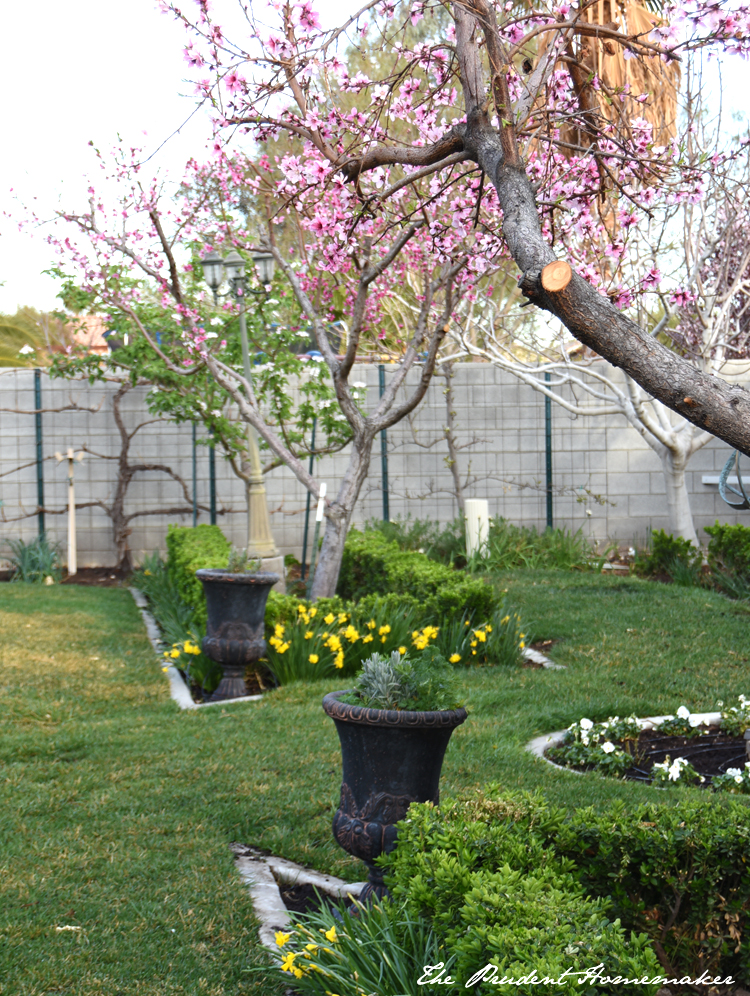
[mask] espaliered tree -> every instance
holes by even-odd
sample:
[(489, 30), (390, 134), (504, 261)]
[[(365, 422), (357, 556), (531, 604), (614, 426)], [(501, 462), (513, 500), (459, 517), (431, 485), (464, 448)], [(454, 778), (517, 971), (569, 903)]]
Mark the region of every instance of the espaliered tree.
[[(676, 146), (657, 146), (652, 127), (637, 110), (652, 99), (647, 90), (612, 89), (591, 70), (591, 49), (601, 44), (647, 65), (679, 60), (685, 51), (701, 46), (747, 51), (750, 15), (707, 2), (664, 5), (663, 20), (636, 34), (586, 20), (584, 7), (470, 0), (440, 5), (371, 0), (336, 29), (323, 30), (311, 3), (241, 4), (248, 37), (231, 39), (205, 0), (186, 11), (166, 2), (161, 5), (191, 32), (185, 58), (197, 73), (197, 92), (214, 107), (213, 159), (203, 168), (193, 163), (184, 204), (165, 213), (155, 186), (136, 177), (137, 167), (120, 169), (131, 188), (126, 215), (140, 220), (122, 229), (122, 208), (109, 217), (94, 196), (87, 212), (65, 215), (93, 245), (93, 255), (59, 242), (80, 263), (88, 281), (102, 283), (115, 260), (139, 267), (157, 284), (195, 359), (222, 385), (271, 449), (314, 494), (320, 487), (263, 416), (252, 386), (201, 333), (203, 303), (183, 292), (178, 246), (181, 239), (211, 236), (212, 246), (272, 251), (313, 331), (331, 376), (340, 413), (352, 428), (352, 459), (341, 486), (326, 508), (327, 525), (314, 595), (329, 594), (335, 586), (343, 542), (376, 433), (405, 415), (421, 401), (458, 300), (489, 291), (480, 281), (505, 259), (517, 267), (519, 286), (530, 303), (553, 314), (582, 342), (625, 371), (663, 404), (750, 454), (750, 397), (742, 390), (704, 373), (662, 345), (623, 311), (628, 299), (617, 266), (618, 230), (601, 205), (616, 195), (637, 219), (647, 216), (655, 197), (690, 198), (705, 169), (720, 169), (720, 163), (687, 164)], [(420, 309), (418, 322), (397, 342), (400, 364), (384, 395), (367, 415), (347, 382), (356, 357), (379, 342), (378, 305), (408, 272), (421, 274)], [(340, 354), (330, 346), (325, 325), (337, 314), (345, 319), (346, 335)], [(197, 179), (211, 175), (219, 193), (209, 213), (205, 198), (191, 195)], [(396, 398), (417, 360), (423, 365), (418, 385), (404, 401)], [(604, 240), (610, 267), (587, 257), (588, 247)], [(144, 327), (144, 339), (159, 350)]]

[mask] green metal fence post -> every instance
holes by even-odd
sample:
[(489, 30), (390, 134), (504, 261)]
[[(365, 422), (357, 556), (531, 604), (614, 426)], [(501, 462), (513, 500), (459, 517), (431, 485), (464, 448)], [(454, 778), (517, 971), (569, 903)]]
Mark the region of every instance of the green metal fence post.
[(45, 531), (44, 492), (43, 457), (43, 448), (41, 402), (41, 372), (40, 368), (34, 368), (35, 419), (36, 441), (37, 502), (38, 506), (38, 531), (40, 539), (44, 537)]
[[(388, 465), (387, 442), (387, 432), (385, 428), (381, 432), (381, 467), (382, 489), (383, 515), (383, 521), (389, 521), (389, 500)], [(385, 374), (384, 365), (380, 364), (378, 368), (379, 378), (379, 396), (382, 397), (385, 390)]]
[[(545, 458), (546, 480), (546, 509), (547, 529), (553, 529), (553, 496), (552, 473), (552, 444), (551, 421), (551, 400), (546, 394), (544, 398), (545, 406)], [(544, 379), (546, 384), (550, 384), (551, 376), (549, 372), (545, 372)]]

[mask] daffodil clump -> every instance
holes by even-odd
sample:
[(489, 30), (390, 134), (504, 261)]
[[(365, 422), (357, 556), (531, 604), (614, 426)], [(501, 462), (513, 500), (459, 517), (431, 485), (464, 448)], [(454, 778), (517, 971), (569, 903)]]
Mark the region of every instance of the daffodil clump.
[(521, 659), (521, 653), (526, 646), (526, 635), (522, 627), (520, 615), (512, 609), (507, 609), (503, 601), (497, 608), (489, 621), (477, 626), (471, 617), (463, 616), (451, 621), (441, 629), (436, 641), (441, 651), (452, 664), (488, 666), (518, 664)]
[(386, 996), (414, 991), (415, 967), (442, 962), (452, 968), (454, 957), (447, 951), (426, 917), (413, 915), (401, 905), (386, 901), (364, 909), (356, 903), (354, 909), (342, 901), (337, 912), (326, 906), (304, 915), (286, 931), (276, 932), (277, 957), (276, 962), (280, 978), (302, 996)]
[(318, 611), (315, 605), (309, 606), (301, 602), (297, 607), (297, 618), (290, 622), (281, 621), (275, 624), (273, 633), (267, 641), (268, 665), (281, 685), (297, 680), (313, 680), (340, 672), (345, 676), (350, 676), (358, 670), (363, 659), (376, 650), (387, 653), (395, 651), (405, 656), (411, 648), (423, 650), (439, 635), (439, 627), (429, 625), (415, 629), (410, 627), (410, 616), (392, 617), (390, 622), (374, 617), (359, 619), (351, 612), (328, 612), (324, 615)]
[(203, 654), (197, 638), (188, 637), (183, 640), (173, 643), (171, 648), (163, 651), (163, 662), (162, 670), (166, 672), (170, 666), (175, 666), (183, 671), (191, 685), (195, 684), (201, 687), (205, 693), (209, 693), (215, 689), (219, 682), (221, 675), (218, 665)]

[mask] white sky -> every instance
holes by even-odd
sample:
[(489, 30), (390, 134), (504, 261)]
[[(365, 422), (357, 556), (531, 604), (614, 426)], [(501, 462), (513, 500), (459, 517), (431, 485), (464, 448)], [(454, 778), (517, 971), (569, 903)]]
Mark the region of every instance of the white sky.
[[(10, 188), (25, 202), (34, 204), (37, 214), (48, 217), (57, 205), (81, 204), (86, 175), (99, 172), (89, 140), (106, 153), (117, 141), (118, 132), (126, 144), (143, 146), (150, 154), (181, 125), (193, 109), (192, 86), (184, 82), (189, 70), (182, 57), (185, 35), (180, 25), (157, 10), (152, 0), (37, 0), (33, 3), (5, 3), (3, 11), (4, 49), (0, 67), (0, 131), (4, 152), (0, 160), (0, 204), (3, 212), (19, 215)], [(58, 306), (56, 282), (40, 272), (55, 262), (41, 235), (18, 231), (15, 222), (0, 214), (0, 312), (14, 312), (18, 305), (30, 305), (44, 311)], [(192, 155), (200, 156), (207, 130), (206, 117), (199, 113), (155, 155), (153, 162), (177, 180), (185, 161)], [(725, 71), (724, 92), (730, 109), (747, 113), (746, 65)], [(327, 0), (322, 6), (337, 16), (356, 5), (350, 0)], [(214, 0), (214, 12), (221, 23), (221, 9), (234, 7), (230, 0)]]

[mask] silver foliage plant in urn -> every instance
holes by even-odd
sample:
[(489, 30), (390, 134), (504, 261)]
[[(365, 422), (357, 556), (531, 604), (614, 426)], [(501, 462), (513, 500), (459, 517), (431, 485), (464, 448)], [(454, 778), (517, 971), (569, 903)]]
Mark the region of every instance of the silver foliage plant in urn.
[(368, 880), (359, 898), (362, 903), (388, 894), (375, 858), (395, 848), (397, 833), (395, 824), (404, 818), (411, 802), (439, 802), (439, 779), (446, 750), (453, 730), (465, 721), (468, 712), (456, 702), (456, 672), (432, 647), (410, 660), (395, 650), (388, 659), (376, 653), (364, 662), (353, 690), (330, 693), (323, 698), (323, 708), (335, 723), (341, 744), (343, 769), (340, 804), (333, 821), (333, 837), (346, 851), (368, 864)]

